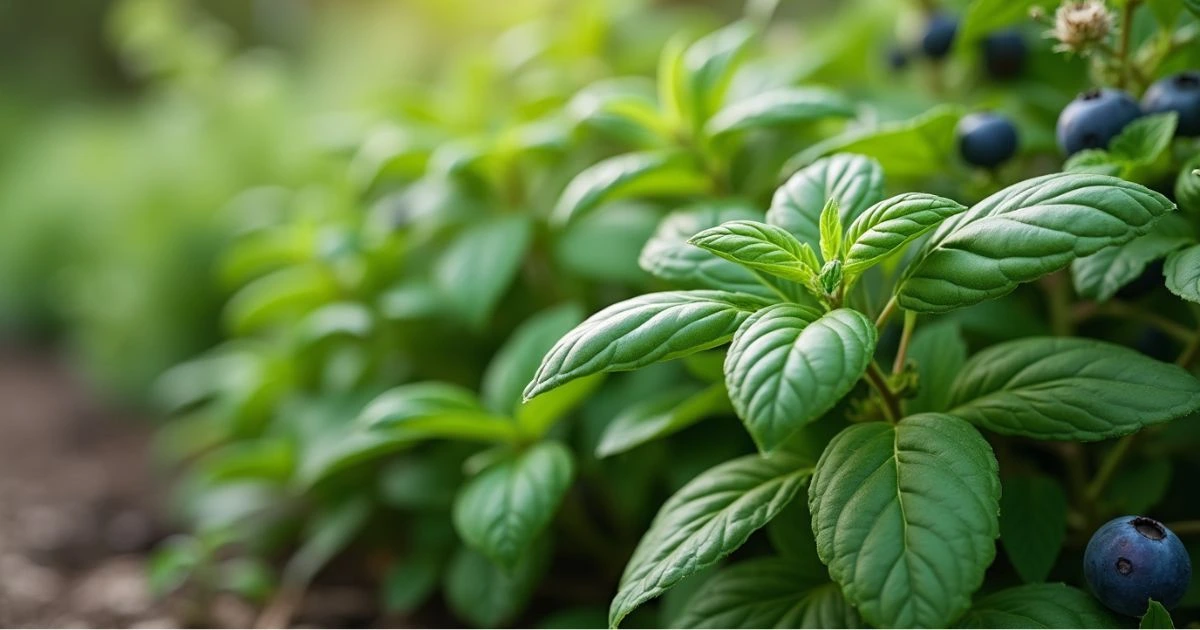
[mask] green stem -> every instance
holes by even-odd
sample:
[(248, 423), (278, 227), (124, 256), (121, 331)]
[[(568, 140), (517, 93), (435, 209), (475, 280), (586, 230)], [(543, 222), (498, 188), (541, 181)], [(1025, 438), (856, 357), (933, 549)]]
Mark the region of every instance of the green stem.
[(1117, 53), (1117, 59), (1120, 66), (1119, 87), (1123, 89), (1126, 87), (1129, 74), (1131, 70), (1128, 57), (1131, 39), (1133, 13), (1139, 1), (1140, 0), (1127, 0), (1124, 5), (1121, 26), (1121, 32), (1120, 47)]
[(1121, 438), (1105, 456), (1095, 476), (1086, 489), (1085, 498), (1091, 505), (1098, 500), (1129, 451), (1138, 434), (1130, 434)]
[(1172, 320), (1157, 314), (1144, 311), (1127, 303), (1116, 300), (1111, 300), (1104, 303), (1084, 303), (1077, 306), (1072, 318), (1077, 322), (1083, 321), (1095, 315), (1130, 319), (1151, 325), (1182, 342), (1189, 343), (1196, 336), (1188, 328)]
[(1059, 272), (1043, 277), (1042, 286), (1047, 295), (1052, 331), (1055, 336), (1069, 336), (1073, 334), (1074, 330), (1071, 308), (1071, 301), (1070, 290), (1063, 272)]
[(894, 363), (892, 369), (892, 374), (897, 374), (903, 371), (905, 367), (906, 357), (912, 334), (915, 328), (917, 313), (912, 311), (905, 312), (903, 329)]
[(1178, 358), (1176, 362), (1178, 366), (1188, 369), (1200, 356), (1200, 329), (1192, 337), (1183, 351)]
[(898, 304), (898, 297), (894, 294), (886, 304), (876, 320), (875, 325), (877, 329), (881, 329), (897, 308)]
[(865, 375), (868, 382), (876, 391), (882, 400), (884, 413), (888, 421), (893, 424), (898, 423), (902, 416), (898, 399), (892, 391), (884, 375), (876, 362), (872, 361), (868, 366)]

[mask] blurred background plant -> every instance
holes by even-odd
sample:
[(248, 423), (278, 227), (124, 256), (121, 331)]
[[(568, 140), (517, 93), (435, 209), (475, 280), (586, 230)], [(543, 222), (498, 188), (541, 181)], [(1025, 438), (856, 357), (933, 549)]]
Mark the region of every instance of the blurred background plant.
[[(962, 17), (949, 55), (921, 55), (928, 5), (887, 0), (655, 2), (651, 0), (376, 1), (88, 0), (67, 12), (46, 2), (1, 4), (0, 135), (0, 332), (10, 339), (59, 346), (105, 399), (165, 417), (154, 443), (154, 464), (173, 478), (173, 530), (148, 565), (155, 592), (178, 599), (180, 622), (213, 624), (207, 603), (227, 591), (255, 604), (267, 626), (292, 622), (311, 582), (332, 562), (352, 584), (379, 591), (379, 610), (428, 623), (600, 625), (621, 567), (662, 499), (703, 469), (753, 449), (723, 395), (719, 356), (672, 363), (631, 375), (597, 378), (522, 403), (521, 392), (552, 342), (592, 312), (643, 291), (757, 280), (684, 242), (691, 234), (731, 218), (760, 218), (786, 175), (832, 152), (862, 152), (884, 166), (890, 193), (919, 189), (970, 202), (1019, 179), (1060, 168), (1053, 128), (1062, 106), (1088, 85), (1088, 60), (1059, 55), (1026, 11), (1050, 2), (950, 2), (941, 7)], [(490, 558), (453, 515), (457, 502), (542, 452), (561, 487), (539, 530), (514, 558)], [(963, 113), (982, 108), (1015, 119), (1022, 138), (1018, 157), (996, 170), (973, 169), (958, 157), (953, 128)], [(1021, 292), (953, 319), (977, 343), (1044, 331), (1038, 293)], [(985, 67), (984, 51), (997, 31), (1021, 42), (1020, 69)], [(632, 623), (671, 624), (690, 590), (685, 584)], [(1164, 52), (1163, 67), (1196, 67), (1194, 50)], [(1143, 10), (1143, 41), (1154, 37), (1154, 14)]]

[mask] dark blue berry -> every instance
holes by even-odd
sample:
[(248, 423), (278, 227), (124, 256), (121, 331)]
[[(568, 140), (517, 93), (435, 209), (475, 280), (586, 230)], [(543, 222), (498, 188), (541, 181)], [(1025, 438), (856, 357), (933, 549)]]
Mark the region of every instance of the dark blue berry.
[(1177, 112), (1179, 116), (1176, 135), (1182, 137), (1200, 136), (1200, 71), (1187, 71), (1157, 81), (1148, 88), (1142, 99), (1142, 108), (1147, 113), (1155, 113), (1171, 111)]
[(1178, 603), (1187, 589), (1191, 578), (1191, 564), (1185, 547), (1176, 535), (1156, 520), (1135, 516), (1122, 516), (1107, 522), (1094, 533), (1085, 550), (1084, 563), (1085, 578), (1094, 595), (1110, 609), (1128, 616), (1140, 616), (1146, 612), (1149, 599), (1153, 599), (1170, 608)]
[(958, 21), (954, 16), (942, 13), (936, 13), (931, 16), (926, 24), (925, 31), (921, 39), (921, 49), (926, 56), (932, 59), (940, 59), (945, 57), (949, 52), (952, 46), (958, 26)]
[(1028, 52), (1026, 43), (1021, 33), (1015, 30), (1004, 30), (995, 32), (985, 37), (982, 42), (982, 52), (985, 68), (989, 76), (995, 79), (1010, 79), (1019, 76), (1024, 69)]
[(890, 69), (894, 71), (902, 70), (908, 65), (909, 61), (908, 52), (898, 45), (893, 45), (888, 49), (887, 56), (887, 62)]
[(1085, 149), (1103, 148), (1131, 122), (1141, 116), (1141, 110), (1137, 102), (1125, 92), (1108, 88), (1091, 90), (1080, 95), (1063, 109), (1058, 119), (1056, 136), (1059, 147), (1065, 154), (1070, 155)]
[(974, 113), (963, 117), (957, 125), (956, 133), (960, 154), (965, 161), (972, 165), (987, 168), (993, 168), (1010, 159), (1016, 152), (1018, 141), (1016, 126), (1005, 116), (990, 113)]

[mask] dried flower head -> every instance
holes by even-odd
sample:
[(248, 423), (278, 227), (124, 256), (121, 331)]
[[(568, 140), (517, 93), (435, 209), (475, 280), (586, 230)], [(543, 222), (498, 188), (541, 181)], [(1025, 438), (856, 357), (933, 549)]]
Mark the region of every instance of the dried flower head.
[(1102, 0), (1067, 0), (1056, 10), (1054, 27), (1049, 36), (1059, 41), (1054, 50), (1083, 54), (1093, 44), (1103, 41), (1113, 28), (1113, 18)]

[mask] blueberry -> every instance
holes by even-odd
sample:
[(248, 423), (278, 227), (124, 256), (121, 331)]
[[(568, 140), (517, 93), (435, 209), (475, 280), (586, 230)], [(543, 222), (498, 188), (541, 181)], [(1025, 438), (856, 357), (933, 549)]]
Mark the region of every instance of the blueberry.
[(963, 117), (957, 125), (956, 133), (960, 154), (967, 163), (984, 168), (993, 168), (1011, 158), (1016, 152), (1018, 140), (1016, 128), (1008, 118), (1001, 115), (990, 113), (974, 113)]
[(1191, 565), (1186, 549), (1177, 536), (1156, 520), (1135, 516), (1122, 516), (1107, 522), (1094, 533), (1086, 548), (1084, 558), (1084, 573), (1089, 586), (1097, 598), (1110, 609), (1128, 616), (1140, 616), (1146, 612), (1149, 599), (1153, 599), (1170, 608), (1179, 602), (1187, 589), (1191, 578)]
[(1148, 88), (1142, 99), (1142, 108), (1147, 113), (1174, 111), (1178, 113), (1179, 117), (1176, 135), (1183, 137), (1200, 136), (1200, 71), (1186, 71), (1157, 81)]
[(891, 70), (896, 71), (902, 70), (908, 65), (909, 61), (908, 52), (898, 45), (892, 45), (887, 52), (887, 60), (888, 66)]
[(1091, 90), (1080, 95), (1063, 109), (1058, 118), (1056, 137), (1060, 148), (1067, 156), (1085, 149), (1103, 148), (1131, 122), (1141, 115), (1141, 110), (1136, 101), (1125, 92), (1109, 88)]
[(958, 26), (958, 21), (954, 16), (943, 13), (935, 13), (929, 19), (926, 25), (925, 31), (921, 39), (921, 49), (926, 56), (932, 59), (940, 59), (945, 57), (949, 52), (952, 46)]
[(1015, 30), (996, 31), (982, 39), (982, 52), (985, 68), (989, 76), (995, 79), (1011, 79), (1019, 75), (1024, 69), (1028, 52), (1026, 43), (1021, 33)]

